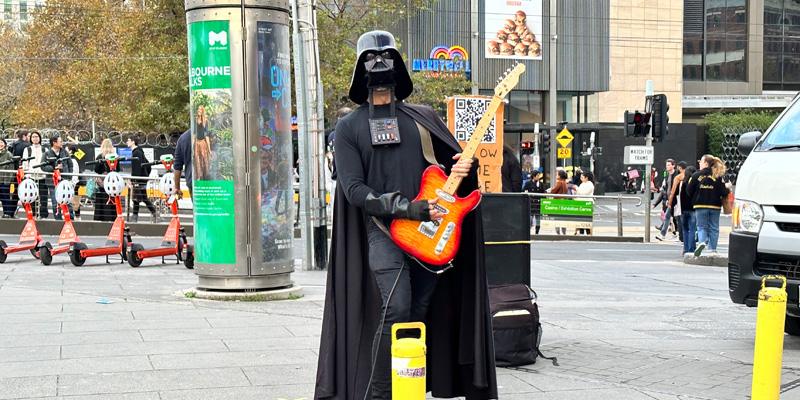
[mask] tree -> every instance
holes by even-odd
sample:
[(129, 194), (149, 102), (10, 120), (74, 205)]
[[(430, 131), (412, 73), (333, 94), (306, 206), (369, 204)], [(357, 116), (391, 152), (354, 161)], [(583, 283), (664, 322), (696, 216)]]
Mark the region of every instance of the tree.
[(28, 30), (29, 35), (23, 56), (25, 88), (12, 117), (21, 125), (72, 128), (87, 128), (93, 120), (100, 130), (150, 130), (166, 131), (188, 128), (188, 72), (186, 56), (186, 29), (183, 2), (178, 0), (151, 0), (144, 6), (134, 2), (129, 5), (101, 0), (54, 0), (35, 14)]
[[(318, 35), (321, 39), (319, 44), (321, 73), (325, 95), (325, 113), (327, 121), (335, 121), (335, 112), (342, 107), (353, 105), (348, 96), (356, 54), (356, 45), (358, 38), (362, 33), (375, 29), (387, 29), (390, 24), (398, 19), (410, 17), (409, 12), (425, 12), (435, 0), (334, 0), (318, 3), (317, 10)], [(446, 109), (444, 101), (446, 96), (468, 93), (470, 82), (462, 77), (439, 77), (435, 78), (416, 73), (411, 74), (416, 88), (409, 100), (432, 106), (443, 115)], [(401, 51), (403, 43), (398, 43)]]
[(21, 32), (14, 29), (9, 22), (0, 22), (0, 129), (13, 125), (13, 121), (11, 115), (24, 88), (24, 83), (23, 68), (20, 61), (25, 47), (26, 37)]
[(708, 146), (708, 153), (721, 158), (723, 154), (723, 134), (725, 129), (736, 128), (740, 128), (757, 129), (764, 133), (777, 117), (779, 113), (772, 111), (755, 111), (747, 109), (736, 113), (726, 113), (719, 111), (705, 115), (703, 124), (707, 126)]

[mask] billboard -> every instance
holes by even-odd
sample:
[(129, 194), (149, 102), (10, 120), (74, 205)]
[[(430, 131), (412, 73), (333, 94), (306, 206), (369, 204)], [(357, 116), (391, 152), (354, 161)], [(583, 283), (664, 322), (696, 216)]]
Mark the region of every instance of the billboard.
[(496, 58), (538, 60), (542, 60), (542, 15), (543, 11), (542, 0), (486, 0), (484, 14), (485, 58)]

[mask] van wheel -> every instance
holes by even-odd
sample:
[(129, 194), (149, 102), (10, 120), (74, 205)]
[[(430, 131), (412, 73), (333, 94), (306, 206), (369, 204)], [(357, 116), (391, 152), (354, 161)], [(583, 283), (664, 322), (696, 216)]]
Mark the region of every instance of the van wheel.
[(791, 316), (786, 314), (785, 327), (784, 331), (788, 334), (794, 336), (800, 336), (800, 317)]

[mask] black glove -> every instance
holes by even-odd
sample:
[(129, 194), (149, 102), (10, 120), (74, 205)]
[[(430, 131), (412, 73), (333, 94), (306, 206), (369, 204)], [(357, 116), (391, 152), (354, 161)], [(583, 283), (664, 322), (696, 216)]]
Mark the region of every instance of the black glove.
[(430, 221), (429, 205), (427, 200), (422, 200), (411, 202), (398, 192), (392, 192), (377, 196), (373, 193), (368, 194), (364, 206), (366, 212), (370, 215), (383, 218), (387, 217), (407, 219), (421, 221)]

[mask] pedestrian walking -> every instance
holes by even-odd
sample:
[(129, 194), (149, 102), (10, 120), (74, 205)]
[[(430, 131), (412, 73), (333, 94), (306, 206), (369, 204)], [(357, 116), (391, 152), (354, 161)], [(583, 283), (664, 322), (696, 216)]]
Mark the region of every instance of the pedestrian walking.
[[(678, 173), (675, 168), (675, 160), (670, 158), (666, 162), (665, 167), (664, 178), (661, 186), (666, 195), (668, 202), (669, 194), (671, 193), (675, 178), (677, 177)], [(664, 222), (661, 227), (660, 233), (655, 236), (656, 239), (662, 241), (667, 239), (666, 236), (671, 223), (672, 223), (677, 227), (673, 220), (671, 209), (667, 206), (664, 212)], [(673, 237), (669, 239), (674, 239), (674, 235)]]
[(48, 205), (49, 193), (45, 175), (40, 167), (33, 168), (33, 166), (39, 164), (46, 149), (41, 144), (42, 139), (40, 134), (37, 130), (30, 133), (30, 146), (26, 147), (23, 152), (23, 159), (34, 157), (23, 163), (23, 168), (26, 178), (29, 178), (36, 182), (39, 190), (39, 195), (37, 199), (38, 203), (38, 207), (34, 206), (33, 212), (35, 217), (43, 219), (49, 217)]
[[(531, 172), (531, 179), (528, 180), (523, 187), (523, 191), (527, 193), (546, 193), (546, 188), (541, 179), (542, 178), (542, 174), (539, 170)], [(539, 234), (541, 222), (541, 197), (530, 196), (530, 203), (531, 225), (535, 230), (535, 234)]]
[(680, 215), (675, 213), (675, 194), (678, 183), (686, 179), (684, 172), (687, 166), (686, 161), (680, 161), (677, 166), (678, 175), (674, 178), (669, 195), (669, 198), (666, 204), (668, 208), (670, 208), (674, 230), (678, 233), (677, 238), (682, 243), (684, 239)]
[(684, 177), (679, 183), (675, 197), (676, 201), (675, 208), (679, 212), (675, 213), (681, 217), (681, 226), (683, 234), (683, 252), (684, 256), (688, 254), (693, 254), (696, 249), (696, 237), (697, 225), (694, 208), (692, 204), (692, 200), (688, 193), (688, 182), (691, 177), (698, 170), (692, 166), (687, 166), (683, 173)]
[(30, 146), (30, 132), (27, 130), (21, 130), (17, 132), (17, 139), (13, 145), (10, 149), (14, 157), (22, 157), (25, 149)]
[(503, 159), (501, 169), (501, 186), (502, 192), (507, 192), (518, 193), (522, 191), (522, 169), (516, 154), (512, 148), (507, 145), (503, 145)]
[(175, 186), (176, 193), (178, 194), (179, 198), (182, 197), (182, 193), (180, 185), (181, 174), (185, 169), (185, 178), (187, 187), (188, 187), (190, 196), (192, 196), (193, 182), (192, 145), (192, 137), (191, 130), (188, 130), (181, 134), (176, 144), (173, 166)]
[[(567, 181), (568, 177), (566, 171), (562, 169), (557, 170), (557, 178), (555, 186), (549, 190), (551, 194), (568, 194)], [(566, 226), (562, 227), (556, 227), (555, 230), (557, 235), (566, 235)]]
[[(594, 177), (592, 171), (587, 171), (580, 173), (580, 177), (581, 183), (577, 190), (577, 195), (593, 195), (595, 187), (594, 184)], [(591, 229), (587, 228), (580, 228), (576, 230), (576, 234), (587, 235), (591, 235)], [(594, 198), (590, 197), (584, 198), (575, 198), (578, 200), (594, 202)]]
[(722, 197), (729, 194), (730, 183), (724, 183), (722, 178), (726, 170), (725, 164), (718, 158), (706, 153), (699, 161), (700, 169), (691, 178), (688, 185), (688, 193), (692, 200), (697, 221), (698, 239), (698, 245), (693, 255), (700, 256), (706, 247), (710, 249), (712, 257), (718, 255), (717, 248), (719, 233), (719, 221), (722, 205)]
[[(145, 177), (149, 176), (151, 168), (142, 148), (139, 147), (140, 139), (137, 135), (130, 135), (126, 142), (128, 146), (132, 151), (131, 170), (132, 168), (131, 176), (136, 177)], [(133, 204), (132, 211), (130, 218), (130, 222), (138, 222), (138, 215), (140, 203), (144, 203), (150, 212), (152, 221), (156, 223), (156, 208), (147, 196), (146, 189), (146, 181), (137, 179), (132, 181), (133, 193), (132, 200)]]

